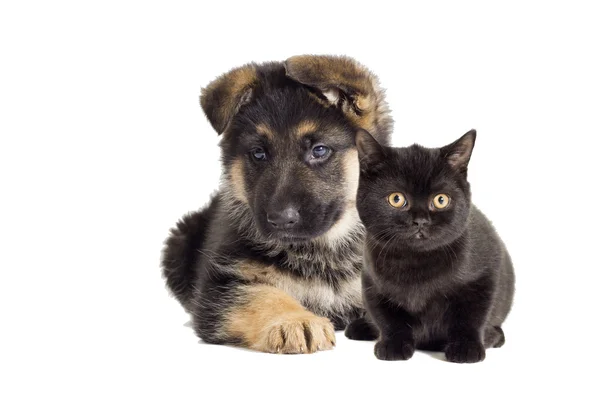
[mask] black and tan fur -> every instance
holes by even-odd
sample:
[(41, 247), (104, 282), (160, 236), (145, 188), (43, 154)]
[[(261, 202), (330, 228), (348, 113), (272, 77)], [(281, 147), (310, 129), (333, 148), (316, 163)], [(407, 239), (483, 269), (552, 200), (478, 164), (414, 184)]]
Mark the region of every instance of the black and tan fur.
[[(334, 329), (341, 329), (361, 311), (360, 271), (362, 263), (363, 230), (355, 206), (359, 169), (354, 137), (358, 128), (368, 129), (382, 143), (388, 143), (392, 122), (376, 77), (351, 58), (327, 56), (295, 56), (282, 63), (250, 64), (235, 69), (216, 79), (202, 91), (201, 105), (213, 128), (222, 135), (221, 146), (223, 171), (221, 187), (209, 204), (203, 209), (183, 217), (166, 242), (162, 264), (168, 287), (191, 315), (195, 332), (206, 342), (239, 345), (264, 352), (307, 353), (331, 348), (335, 344)], [(314, 158), (316, 145), (331, 149), (326, 158)], [(292, 221), (272, 222), (289, 211), (295, 213)]]

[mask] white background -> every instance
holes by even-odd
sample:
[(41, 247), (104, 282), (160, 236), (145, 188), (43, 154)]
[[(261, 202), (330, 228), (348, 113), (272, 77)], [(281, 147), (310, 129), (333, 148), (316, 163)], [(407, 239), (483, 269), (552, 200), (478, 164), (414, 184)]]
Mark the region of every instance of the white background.
[[(599, 207), (597, 139), (600, 132), (599, 13), (592, 2), (498, 2), (394, 4), (390, 2), (291, 2), (226, 4), (222, 2), (75, 2), (71, 3), (8, 1), (0, 5), (0, 310), (0, 398), (228, 398), (233, 396), (287, 398), (473, 398), (570, 395), (574, 398), (598, 398), (598, 294), (598, 213)], [(488, 351), (487, 360), (477, 365), (453, 365), (421, 352), (408, 362), (380, 362), (372, 354), (372, 343), (348, 342), (340, 332), (336, 350), (307, 356), (279, 356), (203, 344), (185, 324), (189, 318), (165, 290), (159, 268), (159, 254), (168, 230), (183, 213), (201, 207), (219, 184), (218, 138), (203, 116), (197, 100), (201, 87), (231, 68), (250, 61), (280, 60), (302, 53), (351, 55), (376, 72), (386, 90), (395, 121), (394, 144), (439, 146), (449, 143), (473, 127), (479, 132), (469, 172), (476, 204), (493, 220), (513, 256), (518, 280), (514, 309), (505, 326), (507, 344), (501, 349)]]

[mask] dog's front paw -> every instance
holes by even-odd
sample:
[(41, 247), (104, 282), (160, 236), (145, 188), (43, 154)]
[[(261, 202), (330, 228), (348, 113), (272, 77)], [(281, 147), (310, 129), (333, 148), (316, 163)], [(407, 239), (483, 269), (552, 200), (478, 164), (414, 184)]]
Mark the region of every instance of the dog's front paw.
[(270, 324), (262, 331), (263, 336), (258, 350), (267, 352), (292, 354), (313, 353), (320, 350), (329, 350), (333, 348), (336, 340), (332, 323), (326, 318), (317, 316), (311, 313), (308, 312), (304, 313), (298, 313), (283, 317)]
[(415, 344), (413, 340), (391, 340), (387, 339), (378, 341), (375, 346), (374, 351), (376, 357), (381, 360), (407, 360), (411, 358), (415, 351)]
[(455, 341), (450, 343), (446, 346), (445, 353), (446, 359), (451, 362), (460, 363), (473, 363), (482, 361), (485, 359), (486, 353), (483, 344), (477, 341)]

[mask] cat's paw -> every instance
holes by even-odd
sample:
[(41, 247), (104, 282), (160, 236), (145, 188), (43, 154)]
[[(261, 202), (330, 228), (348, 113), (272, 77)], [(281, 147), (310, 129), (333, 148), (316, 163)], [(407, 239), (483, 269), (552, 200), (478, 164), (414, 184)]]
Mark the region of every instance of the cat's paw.
[(407, 360), (411, 358), (415, 351), (415, 344), (413, 340), (380, 340), (375, 344), (374, 352), (376, 357), (381, 360)]
[(503, 331), (501, 327), (495, 326), (488, 326), (484, 333), (484, 345), (487, 349), (491, 347), (498, 348), (503, 346), (505, 342), (505, 336)]
[(377, 339), (379, 335), (377, 328), (371, 323), (364, 318), (358, 318), (350, 323), (346, 328), (345, 332), (345, 336), (353, 340), (360, 340), (369, 341)]
[(473, 363), (483, 361), (485, 358), (486, 354), (484, 346), (479, 341), (454, 341), (456, 342), (451, 342), (446, 346), (445, 353), (446, 359), (451, 362), (460, 363)]

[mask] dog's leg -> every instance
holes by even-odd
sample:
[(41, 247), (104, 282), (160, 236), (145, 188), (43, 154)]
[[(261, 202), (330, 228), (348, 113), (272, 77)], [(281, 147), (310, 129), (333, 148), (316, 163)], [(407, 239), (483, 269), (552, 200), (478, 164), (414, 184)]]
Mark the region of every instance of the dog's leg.
[(330, 321), (326, 318), (318, 316), (306, 310), (293, 298), (281, 290), (267, 285), (247, 285), (241, 288), (242, 293), (237, 305), (232, 306), (224, 316), (224, 322), (223, 327), (227, 334), (237, 342), (249, 348), (260, 351), (275, 353), (312, 353), (316, 351), (332, 349), (335, 344), (334, 328)]
[(296, 300), (284, 291), (274, 286), (282, 277), (267, 265), (246, 260), (228, 265), (211, 266), (208, 262), (201, 265), (199, 278), (194, 286), (194, 292), (187, 309), (191, 313), (195, 333), (207, 343), (238, 345), (259, 351), (277, 353), (311, 353), (321, 350), (331, 349), (335, 344), (334, 326), (330, 320), (324, 317), (318, 316), (307, 310)]

